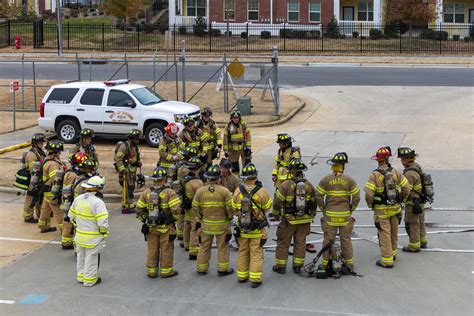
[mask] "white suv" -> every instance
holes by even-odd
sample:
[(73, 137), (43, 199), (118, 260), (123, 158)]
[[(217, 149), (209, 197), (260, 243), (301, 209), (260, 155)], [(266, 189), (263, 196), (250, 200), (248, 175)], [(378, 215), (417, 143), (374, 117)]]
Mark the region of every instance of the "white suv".
[(130, 84), (129, 79), (103, 82), (74, 82), (52, 86), (42, 100), (38, 125), (45, 130), (55, 131), (59, 139), (67, 143), (75, 143), (82, 128), (92, 128), (96, 134), (102, 134), (122, 137), (135, 128), (143, 131), (146, 141), (150, 146), (157, 147), (167, 124), (173, 122), (177, 124), (182, 130), (181, 120), (187, 116), (197, 118), (200, 110), (198, 106), (186, 103), (174, 101), (167, 101), (150, 89), (142, 85)]

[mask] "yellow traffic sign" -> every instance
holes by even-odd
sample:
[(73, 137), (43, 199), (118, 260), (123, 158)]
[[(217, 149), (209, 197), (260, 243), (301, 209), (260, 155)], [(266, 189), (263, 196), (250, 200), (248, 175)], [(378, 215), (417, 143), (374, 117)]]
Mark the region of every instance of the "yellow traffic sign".
[(241, 63), (236, 59), (228, 65), (227, 68), (228, 73), (233, 77), (233, 78), (238, 79), (244, 74), (244, 65)]

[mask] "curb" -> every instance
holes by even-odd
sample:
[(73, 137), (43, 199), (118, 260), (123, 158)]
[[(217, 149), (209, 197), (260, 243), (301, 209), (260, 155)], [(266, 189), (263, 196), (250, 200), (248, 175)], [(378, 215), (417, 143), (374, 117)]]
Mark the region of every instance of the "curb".
[[(27, 147), (31, 145), (31, 141), (26, 141), (28, 142), (25, 142), (0, 149), (0, 155), (2, 154), (16, 150)], [(48, 134), (44, 136), (46, 136), (47, 140), (49, 140), (55, 137), (57, 135), (53, 134)]]

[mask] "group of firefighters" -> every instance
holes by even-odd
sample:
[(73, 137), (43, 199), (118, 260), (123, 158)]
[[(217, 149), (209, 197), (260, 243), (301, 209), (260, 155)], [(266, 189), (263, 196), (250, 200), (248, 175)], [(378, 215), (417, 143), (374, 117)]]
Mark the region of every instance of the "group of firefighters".
[[(240, 283), (250, 281), (252, 289), (262, 285), (264, 246), (268, 238), (268, 226), (267, 213), (274, 207), (269, 216), (279, 223), (276, 232), (277, 239), (274, 272), (286, 274), (289, 247), (293, 245), (292, 270), (299, 275), (305, 263), (305, 251), (314, 251), (314, 246), (306, 243), (318, 206), (322, 212), (321, 225), (324, 236), (321, 263), (316, 272), (318, 277), (325, 278), (335, 273), (354, 274), (354, 258), (351, 237), (355, 221), (352, 215), (360, 201), (360, 190), (355, 180), (344, 172), (349, 159), (346, 153), (340, 151), (327, 161), (332, 172), (315, 185), (303, 175), (307, 168), (301, 157), (300, 147), (294, 146), (294, 139), (287, 134), (277, 134), (279, 149), (275, 157), (272, 178), (275, 188), (273, 200), (258, 178), (258, 172), (251, 160), (252, 151), (250, 130), (238, 111), (233, 111), (223, 133), (212, 118), (212, 111), (206, 107), (197, 121), (188, 117), (183, 120), (184, 128), (181, 132), (175, 123), (168, 124), (159, 145), (159, 160), (152, 174), (146, 177), (141, 173), (142, 162), (138, 145), (142, 136), (141, 130), (130, 130), (127, 141), (118, 143), (115, 152), (114, 162), (122, 189), (122, 213), (135, 213), (142, 224), (141, 230), (147, 242), (147, 275), (151, 278), (158, 277), (167, 278), (179, 275), (173, 264), (175, 238), (188, 254), (190, 260), (195, 260), (198, 275), (207, 275), (214, 239), (217, 246), (217, 272), (220, 277), (235, 273), (230, 264), (230, 242), (238, 247), (236, 274)], [(56, 140), (46, 142), (43, 134), (35, 134), (32, 139), (32, 148), (23, 156), (24, 168), (29, 174), (17, 173), (17, 186), (27, 190), (23, 214), (25, 222), (38, 224), (41, 233), (56, 231), (49, 223), (54, 216), (62, 235), (62, 249), (74, 249), (77, 254), (77, 281), (89, 287), (102, 281), (98, 276), (98, 261), (108, 233), (108, 213), (101, 193), (106, 181), (97, 174), (98, 156), (92, 143), (94, 132), (90, 129), (82, 129), (79, 142), (69, 153), (69, 168), (59, 159), (64, 145)], [(417, 155), (414, 150), (406, 147), (398, 148), (398, 155), (405, 169), (402, 173), (388, 163), (392, 154), (390, 147), (381, 147), (372, 158), (379, 164), (370, 175), (364, 187), (367, 205), (373, 209), (381, 253), (376, 265), (385, 268), (392, 268), (396, 259), (398, 228), (405, 206), (405, 224), (410, 243), (402, 249), (406, 252), (418, 252), (427, 246), (427, 238), (424, 222), (424, 203), (432, 200), (433, 194), (431, 179), (415, 161)], [(149, 184), (141, 193), (135, 206), (133, 195), (137, 186), (143, 187), (147, 177)], [(340, 262), (340, 271), (334, 271), (335, 261)], [(338, 235), (341, 244), (334, 243)], [(29, 179), (22, 183), (24, 175)], [(225, 158), (220, 159), (222, 151)]]

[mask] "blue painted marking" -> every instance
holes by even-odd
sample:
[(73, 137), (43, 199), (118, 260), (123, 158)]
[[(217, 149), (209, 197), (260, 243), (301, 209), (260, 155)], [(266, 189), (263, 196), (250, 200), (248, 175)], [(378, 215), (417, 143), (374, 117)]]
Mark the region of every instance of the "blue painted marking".
[(19, 302), (21, 304), (36, 305), (44, 303), (45, 301), (49, 299), (50, 296), (48, 295), (44, 295), (28, 294), (24, 299)]

